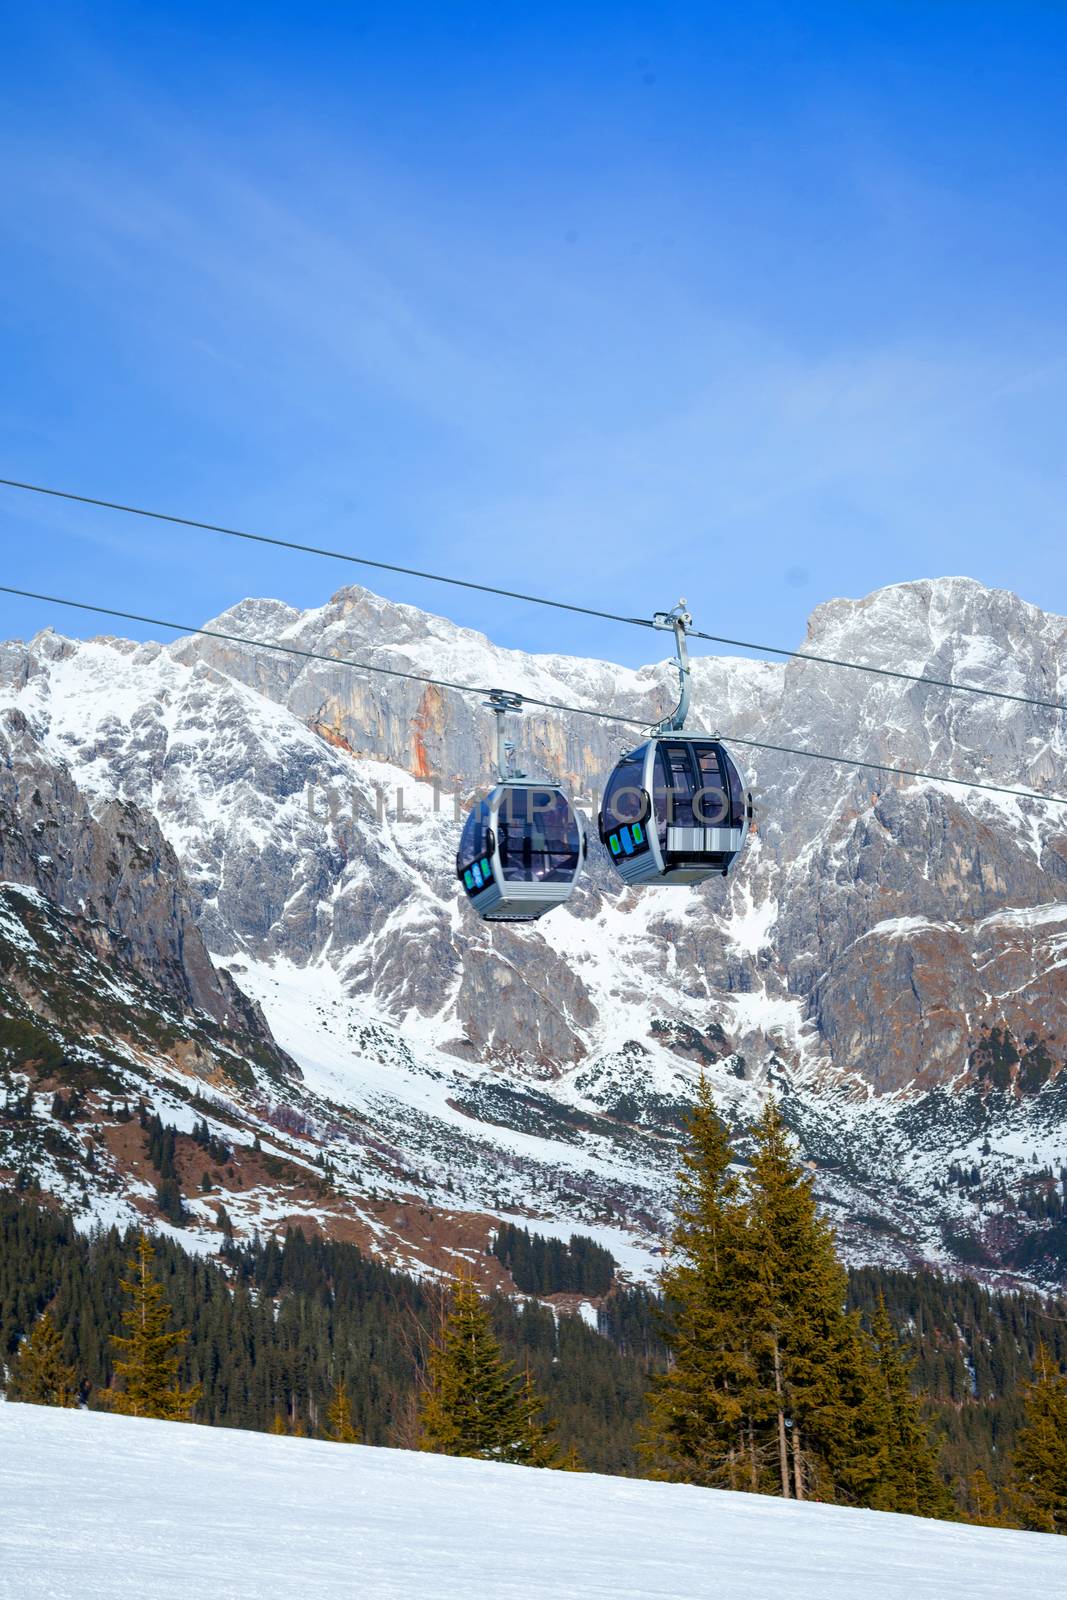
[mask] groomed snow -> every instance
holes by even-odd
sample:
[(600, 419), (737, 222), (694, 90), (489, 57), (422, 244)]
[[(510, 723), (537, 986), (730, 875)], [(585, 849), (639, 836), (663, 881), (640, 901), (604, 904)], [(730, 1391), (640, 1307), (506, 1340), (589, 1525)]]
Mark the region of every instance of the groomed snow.
[(557, 1600), (776, 1600), (1001, 1600), (1011, 1595), (1067, 1594), (1067, 1540), (608, 1477), (558, 1473), (247, 1433), (16, 1405), (0, 1405), (0, 1596), (5, 1600), (156, 1600), (268, 1600), (350, 1596), (376, 1600), (526, 1600), (549, 1594)]

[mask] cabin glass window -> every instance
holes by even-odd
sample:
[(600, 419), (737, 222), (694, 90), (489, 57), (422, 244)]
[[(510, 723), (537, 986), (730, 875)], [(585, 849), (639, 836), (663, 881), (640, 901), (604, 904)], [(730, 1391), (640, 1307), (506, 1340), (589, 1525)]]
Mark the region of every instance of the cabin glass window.
[(625, 757), (618, 763), (609, 780), (604, 794), (601, 815), (604, 834), (612, 832), (641, 818), (645, 801), (642, 779), (644, 760), (644, 748), (630, 757)]
[(458, 855), (461, 869), (475, 862), (483, 855), (485, 840), (489, 817), (489, 807), (486, 801), (482, 799), (469, 815), (462, 833)]
[(514, 787), (505, 789), (500, 801), (497, 816), (498, 845), (504, 878), (509, 881), (565, 882), (571, 879), (577, 870), (580, 844), (580, 835), (576, 818), (564, 796), (557, 790)]

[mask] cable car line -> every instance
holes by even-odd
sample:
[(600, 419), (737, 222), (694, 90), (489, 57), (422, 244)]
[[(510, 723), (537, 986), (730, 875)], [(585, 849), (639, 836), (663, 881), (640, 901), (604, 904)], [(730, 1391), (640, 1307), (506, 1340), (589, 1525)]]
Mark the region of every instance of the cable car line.
[(953, 691), (1000, 699), (1031, 706), (1060, 711), (1067, 710), (1067, 702), (1030, 697), (978, 686), (961, 684), (947, 680), (908, 673), (901, 670), (884, 668), (852, 662), (808, 652), (732, 639), (693, 629), (689, 637), (805, 661), (818, 663)]
[[(177, 633), (212, 638), (386, 676), (427, 684), (466, 694), (490, 696), (501, 691), (492, 688), (462, 683), (304, 649), (276, 641), (261, 640), (9, 586), (0, 584), (0, 593), (163, 628)], [(1066, 806), (1067, 796), (1050, 795), (976, 780), (969, 780), (913, 769), (906, 769), (852, 757), (724, 734), (723, 738), (748, 747), (890, 774)], [(649, 721), (602, 710), (516, 694), (522, 704), (648, 730)]]
[[(607, 612), (599, 609), (373, 559), (257, 533), (36, 484), (0, 477), (2, 486), (153, 520), (354, 564), (614, 622), (648, 628), (654, 626), (648, 619)], [(846, 660), (798, 650), (691, 630), (690, 637), (759, 653), (797, 659), (954, 692), (992, 698), (1048, 710), (1066, 711), (1067, 702), (1025, 695)]]
[(49, 487), (0, 478), (0, 485), (150, 519), (382, 570), (607, 620), (649, 628), (653, 625), (645, 619), (615, 614), (576, 604), (523, 593), (473, 581), (429, 572), (334, 550), (157, 511), (123, 504)]
[[(309, 659), (419, 682), (465, 693), (490, 694), (490, 689), (440, 679), (420, 674), (357, 661), (349, 658), (333, 656), (274, 641), (259, 640), (218, 630), (209, 629), (50, 595), (0, 585), (0, 592), (43, 601), (97, 614), (138, 622), (179, 632), (243, 644)], [(557, 709), (572, 710), (576, 708), (561, 706)], [(535, 702), (545, 705), (549, 702)]]

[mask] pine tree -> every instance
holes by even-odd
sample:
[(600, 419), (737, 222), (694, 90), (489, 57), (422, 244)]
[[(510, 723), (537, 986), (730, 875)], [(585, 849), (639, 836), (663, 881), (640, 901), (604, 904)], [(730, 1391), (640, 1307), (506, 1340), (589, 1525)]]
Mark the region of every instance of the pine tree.
[(1038, 1347), (1033, 1380), (1023, 1385), (1025, 1417), (1012, 1460), (1011, 1479), (1011, 1502), (1024, 1526), (1037, 1531), (1067, 1534), (1067, 1378), (1057, 1368), (1047, 1346), (1043, 1343)]
[(151, 1269), (156, 1251), (144, 1233), (140, 1234), (136, 1254), (128, 1263), (129, 1278), (119, 1284), (132, 1303), (122, 1312), (122, 1320), (129, 1331), (128, 1336), (112, 1335), (112, 1343), (124, 1358), (114, 1360), (115, 1377), (123, 1381), (123, 1389), (109, 1388), (99, 1398), (120, 1414), (185, 1421), (202, 1394), (200, 1384), (183, 1391), (177, 1381), (180, 1350), (188, 1336), (187, 1330), (166, 1331), (171, 1312), (161, 1285), (153, 1278)]
[(50, 1312), (44, 1311), (20, 1346), (13, 1365), (8, 1391), (8, 1399), (26, 1403), (72, 1408), (77, 1404), (77, 1383), (74, 1368), (64, 1362), (62, 1340), (53, 1322)]
[(871, 1336), (877, 1371), (877, 1412), (884, 1445), (884, 1464), (869, 1501), (874, 1508), (928, 1517), (952, 1518), (956, 1513), (949, 1492), (939, 1474), (936, 1455), (923, 1423), (918, 1401), (911, 1391), (910, 1374), (913, 1363), (907, 1360), (888, 1315), (883, 1295), (879, 1295), (871, 1320)]
[(968, 1480), (968, 1520), (975, 1525), (996, 1527), (1004, 1525), (1004, 1520), (999, 1513), (996, 1493), (986, 1473), (979, 1467), (973, 1472)]
[(283, 1436), (287, 1434), (287, 1429), (284, 1417), (280, 1411), (275, 1411), (269, 1430), (270, 1434), (278, 1436)]
[(505, 1359), (491, 1326), (489, 1312), (470, 1280), (460, 1278), (452, 1285), (450, 1306), (440, 1335), (430, 1350), (427, 1387), (419, 1405), (419, 1448), (426, 1451), (543, 1467), (553, 1464), (555, 1452), (547, 1429), (541, 1421), (542, 1404), (529, 1375), (520, 1383), (510, 1362)]
[(757, 1378), (744, 1324), (754, 1275), (736, 1177), (731, 1171), (732, 1149), (706, 1081), (702, 1075), (681, 1156), (671, 1257), (659, 1281), (671, 1318), (664, 1331), (672, 1359), (670, 1369), (654, 1378), (649, 1398), (649, 1415), (642, 1442), (646, 1461), (655, 1475), (698, 1484), (757, 1489), (761, 1473), (754, 1448), (753, 1402)]
[[(556, 1467), (560, 1452), (553, 1438), (554, 1426), (543, 1419), (544, 1401), (538, 1393), (528, 1364), (525, 1370), (520, 1398), (519, 1421), (521, 1425), (520, 1442), (514, 1458), (520, 1464), (541, 1468)], [(570, 1454), (574, 1461), (578, 1461), (576, 1448), (572, 1447)], [(567, 1470), (582, 1470), (579, 1462)]]
[(783, 1497), (832, 1499), (866, 1505), (884, 1469), (885, 1447), (878, 1424), (874, 1367), (856, 1313), (846, 1314), (847, 1276), (836, 1255), (832, 1228), (817, 1212), (810, 1178), (793, 1153), (777, 1104), (770, 1098), (753, 1131), (757, 1147), (747, 1183), (751, 1233), (758, 1269), (757, 1301), (750, 1317), (750, 1332), (760, 1364), (762, 1394), (767, 1397), (770, 1427), (764, 1448), (777, 1467), (777, 1490)]
[(360, 1439), (352, 1420), (351, 1405), (347, 1390), (342, 1380), (338, 1377), (327, 1412), (328, 1425), (328, 1438), (339, 1443), (359, 1443)]

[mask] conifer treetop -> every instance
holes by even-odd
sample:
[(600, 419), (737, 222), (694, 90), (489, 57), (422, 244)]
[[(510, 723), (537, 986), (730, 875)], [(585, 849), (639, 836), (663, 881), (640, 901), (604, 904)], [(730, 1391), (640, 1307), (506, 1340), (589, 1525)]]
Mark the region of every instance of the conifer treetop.
[(528, 1373), (520, 1380), (512, 1364), (504, 1357), (494, 1333), (488, 1309), (470, 1278), (460, 1277), (452, 1284), (448, 1311), (441, 1332), (430, 1350), (427, 1385), (419, 1407), (419, 1448), (431, 1452), (544, 1467), (553, 1465), (556, 1453), (548, 1429), (541, 1420), (543, 1404)]
[(937, 1515), (948, 1514), (949, 1504), (909, 1383), (908, 1368), (882, 1306), (869, 1336), (846, 1306), (847, 1275), (836, 1254), (833, 1230), (817, 1209), (812, 1178), (801, 1163), (775, 1100), (769, 1099), (752, 1131), (755, 1149), (749, 1170), (737, 1177), (730, 1139), (702, 1077), (681, 1154), (673, 1251), (660, 1278), (671, 1365), (652, 1382), (643, 1448), (652, 1473), (693, 1483)]
[(1038, 1347), (1032, 1380), (1023, 1387), (1025, 1418), (1012, 1461), (1011, 1502), (1023, 1525), (1036, 1531), (1067, 1534), (1067, 1377), (1058, 1368), (1047, 1345), (1042, 1342)]
[[(129, 1277), (119, 1284), (131, 1301), (121, 1314), (128, 1335), (111, 1335), (118, 1357), (115, 1361), (113, 1385), (99, 1397), (119, 1414), (187, 1421), (202, 1391), (199, 1384), (183, 1390), (177, 1380), (182, 1347), (188, 1336), (187, 1330), (172, 1331), (167, 1328), (171, 1313), (163, 1288), (151, 1273), (156, 1251), (145, 1233), (140, 1233), (135, 1255), (128, 1263)], [(122, 1381), (122, 1389), (115, 1387), (115, 1379)]]
[(334, 1442), (348, 1444), (360, 1442), (360, 1437), (353, 1423), (351, 1411), (351, 1404), (347, 1389), (342, 1379), (337, 1378), (327, 1412), (328, 1430), (328, 1438)]
[(63, 1360), (63, 1341), (55, 1325), (50, 1311), (46, 1310), (38, 1319), (19, 1347), (12, 1369), (7, 1398), (13, 1401), (70, 1408), (76, 1407), (78, 1385), (74, 1368)]

